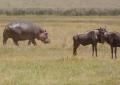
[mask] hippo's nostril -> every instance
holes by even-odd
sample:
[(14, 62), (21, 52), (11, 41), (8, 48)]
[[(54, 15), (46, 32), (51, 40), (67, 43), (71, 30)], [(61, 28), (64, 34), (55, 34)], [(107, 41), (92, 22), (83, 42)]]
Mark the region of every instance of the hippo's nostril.
[(50, 39), (46, 39), (44, 43), (47, 43), (45, 44), (50, 43)]

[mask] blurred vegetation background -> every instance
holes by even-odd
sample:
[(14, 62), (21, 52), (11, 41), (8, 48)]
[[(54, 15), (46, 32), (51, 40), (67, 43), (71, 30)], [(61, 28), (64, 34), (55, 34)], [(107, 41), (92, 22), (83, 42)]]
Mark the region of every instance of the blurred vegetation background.
[(27, 15), (25, 14), (34, 15), (32, 14), (37, 15), (66, 15), (66, 16), (70, 15), (74, 16), (85, 15), (120, 15), (120, 0), (18, 0), (20, 1), (16, 0), (0, 0), (0, 14), (3, 15), (3, 14), (8, 15)]

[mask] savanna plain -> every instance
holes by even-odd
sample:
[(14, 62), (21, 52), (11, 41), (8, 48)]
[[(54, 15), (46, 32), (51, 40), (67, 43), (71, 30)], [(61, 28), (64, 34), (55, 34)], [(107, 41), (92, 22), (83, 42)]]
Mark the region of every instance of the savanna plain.
[[(112, 59), (111, 60), (110, 49), (109, 45), (105, 43), (103, 44), (98, 44), (98, 57), (92, 56), (91, 53), (92, 55), (91, 45), (85, 46), (80, 46), (78, 50), (78, 55), (76, 56), (72, 56), (72, 36), (78, 33), (83, 33), (89, 30), (94, 29), (101, 27), (106, 27), (107, 30), (112, 31), (116, 31), (120, 32), (120, 16), (34, 16), (30, 15), (24, 16), (9, 16), (1, 15), (0, 18), (0, 85), (120, 85), (120, 50), (118, 47), (118, 55), (117, 53), (118, 58), (116, 59)], [(40, 26), (44, 29), (46, 29), (49, 34), (49, 38), (51, 39), (51, 43), (47, 44), (44, 44), (40, 41), (36, 40), (37, 42), (37, 46), (32, 46), (34, 45), (28, 46), (27, 43), (29, 41), (23, 41), (19, 42), (19, 47), (14, 45), (11, 39), (9, 39), (6, 46), (2, 46), (2, 35), (5, 25), (14, 20), (25, 20), (30, 21)]]

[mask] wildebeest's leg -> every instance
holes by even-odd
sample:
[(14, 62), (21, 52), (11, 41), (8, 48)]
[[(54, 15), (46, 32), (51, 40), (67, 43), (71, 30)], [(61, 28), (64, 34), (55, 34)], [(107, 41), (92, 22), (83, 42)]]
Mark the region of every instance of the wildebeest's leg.
[(19, 46), (18, 41), (19, 40), (13, 39), (14, 44), (17, 46)]
[(73, 44), (73, 55), (77, 55), (77, 48), (78, 48), (80, 44), (79, 43), (74, 41)]
[(96, 58), (97, 56), (97, 45), (92, 44), (92, 56), (94, 56), (94, 50), (96, 54)]
[(95, 47), (96, 56), (97, 58), (97, 44), (93, 47)]
[(113, 46), (111, 46), (111, 50), (112, 60), (113, 58)]
[(92, 56), (94, 56), (94, 44), (92, 44)]
[(117, 51), (117, 47), (115, 47), (115, 52), (114, 50), (115, 54), (115, 58), (117, 58), (117, 54), (116, 56)]

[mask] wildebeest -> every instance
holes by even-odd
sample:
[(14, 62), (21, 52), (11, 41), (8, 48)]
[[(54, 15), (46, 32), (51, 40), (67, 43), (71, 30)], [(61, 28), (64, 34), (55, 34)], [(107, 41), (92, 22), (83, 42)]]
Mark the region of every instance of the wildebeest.
[(77, 48), (78, 48), (80, 44), (84, 46), (91, 44), (92, 44), (92, 56), (94, 56), (94, 49), (96, 53), (96, 57), (97, 55), (97, 43), (100, 42), (98, 43), (103, 43), (103, 39), (101, 37), (101, 32), (102, 34), (105, 30), (105, 29), (100, 27), (99, 29), (95, 29), (82, 34), (78, 34), (74, 36), (73, 37), (73, 55), (76, 55), (77, 53)]
[(116, 56), (117, 51), (117, 47), (120, 47), (120, 33), (118, 32), (105, 32), (104, 35), (104, 37), (103, 37), (106, 42), (110, 45), (111, 49), (111, 55), (113, 59), (113, 52), (115, 54), (115, 58), (117, 58), (117, 54)]
[(19, 46), (18, 41), (29, 40), (28, 43), (29, 46), (32, 42), (33, 45), (36, 45), (36, 43), (35, 39), (41, 40), (43, 43), (49, 43), (50, 41), (48, 37), (48, 33), (43, 29), (36, 25), (31, 22), (25, 21), (12, 21), (14, 22), (10, 22), (7, 26), (6, 24), (3, 34), (3, 45), (5, 45), (8, 39), (8, 38), (12, 38), (12, 39), (14, 43), (14, 44), (18, 46), (18, 44)]

